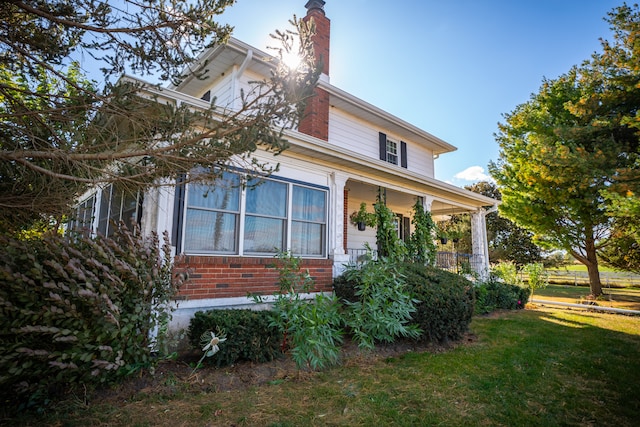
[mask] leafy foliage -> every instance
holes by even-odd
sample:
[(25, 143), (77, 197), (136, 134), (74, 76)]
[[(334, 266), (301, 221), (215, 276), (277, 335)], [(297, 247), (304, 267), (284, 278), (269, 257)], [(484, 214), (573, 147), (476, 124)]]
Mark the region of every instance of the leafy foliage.
[(462, 276), (432, 267), (415, 264), (404, 264), (401, 270), (406, 277), (407, 290), (416, 302), (415, 309), (411, 316), (411, 321), (420, 327), (422, 332), (419, 338), (426, 341), (440, 342), (459, 339), (468, 329), (474, 310), (474, 297), (473, 284)]
[[(521, 227), (509, 219), (502, 216), (497, 212), (486, 214), (486, 223), (489, 257), (491, 263), (495, 263), (507, 261), (512, 261), (519, 265), (535, 262), (542, 261), (542, 253), (541, 249), (533, 240), (533, 232)], [(501, 200), (502, 196), (497, 186), (492, 182), (482, 181), (465, 187), (467, 190), (493, 198), (497, 200)], [(470, 248), (470, 241), (468, 245)]]
[[(195, 60), (206, 48), (225, 44), (232, 28), (216, 23), (215, 18), (235, 0), (165, 0), (124, 0), (116, 5), (92, 0), (58, 0), (31, 2), (10, 1), (0, 3), (0, 16), (4, 25), (0, 26), (0, 125), (0, 193), (4, 199), (0, 211), (0, 232), (15, 232), (28, 227), (42, 215), (61, 217), (87, 187), (98, 184), (119, 183), (135, 189), (164, 184), (197, 168), (209, 171), (188, 178), (211, 182), (224, 170), (236, 166), (252, 172), (269, 173), (275, 168), (257, 160), (253, 154), (257, 149), (279, 153), (287, 147), (282, 131), (296, 126), (321, 72), (313, 56), (310, 35), (315, 31), (313, 22), (292, 21), (294, 29), (276, 33), (273, 38), (280, 44), (270, 77), (253, 83), (240, 97), (237, 111), (223, 111), (218, 107), (157, 102), (163, 95), (155, 86), (127, 77), (113, 82), (112, 78), (127, 73), (153, 76), (156, 81), (177, 84), (187, 78), (204, 79), (209, 68)], [(103, 87), (85, 77), (74, 58), (87, 57), (102, 70), (106, 80)], [(294, 40), (299, 40), (299, 52), (304, 64), (296, 70), (287, 68), (281, 58), (294, 48)]]
[(112, 239), (100, 237), (94, 240), (81, 236), (68, 239), (56, 234), (44, 235), (42, 239), (18, 240), (0, 236), (3, 251), (0, 255), (0, 374), (0, 386), (3, 402), (12, 402), (26, 407), (43, 405), (53, 393), (74, 385), (101, 383), (130, 374), (153, 364), (152, 350), (163, 349), (162, 336), (152, 337), (149, 333), (156, 328), (162, 332), (170, 318), (172, 299), (177, 291), (178, 283), (173, 281), (168, 235), (161, 249), (156, 236), (145, 238), (121, 228)]
[(511, 310), (524, 308), (529, 299), (530, 293), (526, 288), (510, 283), (506, 283), (493, 276), (487, 281), (477, 284), (474, 288), (476, 301), (475, 306), (475, 314), (487, 314), (500, 309)]
[(515, 285), (521, 285), (522, 281), (518, 273), (517, 265), (513, 262), (502, 262), (497, 264), (496, 264), (491, 267), (491, 274), (498, 279), (503, 281), (503, 282)]
[[(279, 284), (280, 290), (274, 294), (273, 315), (271, 326), (276, 327), (283, 335), (282, 348), (283, 352), (290, 348), (294, 360), (299, 368), (321, 369), (327, 366), (336, 364), (339, 359), (339, 345), (342, 341), (342, 319), (339, 313), (339, 303), (337, 297), (316, 294), (313, 301), (301, 298), (300, 292), (309, 292), (313, 290), (314, 283), (308, 271), (300, 271), (300, 258), (294, 257), (288, 252), (282, 252), (278, 255)], [(264, 302), (262, 296), (254, 296), (255, 302)]]
[(372, 349), (376, 342), (392, 342), (399, 337), (417, 338), (420, 334), (420, 330), (415, 326), (410, 324), (412, 314), (415, 310), (416, 301), (411, 297), (406, 288), (404, 278), (399, 270), (398, 265), (390, 260), (379, 258), (379, 260), (366, 263), (361, 268), (349, 267), (343, 274), (349, 282), (355, 282), (355, 301), (345, 301), (346, 307), (344, 315), (346, 324), (359, 347)]
[(410, 237), (407, 247), (408, 257), (416, 263), (424, 265), (434, 265), (436, 258), (437, 250), (433, 241), (433, 236), (436, 229), (436, 225), (431, 216), (431, 212), (425, 209), (420, 200), (418, 198), (413, 207), (413, 214), (412, 223), (414, 226), (414, 230)]
[(500, 124), (496, 138), (501, 148), (499, 161), (488, 168), (499, 185), (504, 200), (499, 209), (501, 214), (534, 233), (540, 243), (553, 248), (564, 249), (588, 268), (592, 295), (597, 296), (602, 293), (597, 254), (605, 248), (612, 233), (613, 224), (604, 194), (608, 192), (625, 194), (634, 183), (637, 189), (638, 129), (637, 106), (640, 102), (638, 39), (640, 24), (638, 6), (623, 5), (611, 12), (608, 19), (614, 31), (614, 43), (603, 42), (604, 51), (554, 80), (544, 80), (539, 92), (505, 116), (505, 123)]
[(544, 268), (544, 265), (541, 263), (532, 263), (524, 266), (522, 270), (526, 273), (528, 277), (527, 282), (527, 286), (530, 291), (532, 297), (535, 290), (543, 288), (548, 285), (548, 275)]
[(273, 324), (273, 314), (269, 311), (244, 310), (212, 310), (196, 312), (190, 322), (188, 330), (189, 341), (194, 349), (202, 350), (201, 343), (201, 337), (205, 334), (215, 331), (219, 336), (225, 336), (226, 340), (214, 357), (206, 358), (203, 363), (218, 366), (228, 366), (240, 361), (264, 362), (272, 360), (282, 354), (280, 345), (282, 341), (282, 334)]
[(383, 193), (380, 191), (377, 201), (374, 205), (376, 220), (376, 238), (378, 257), (383, 258), (387, 258), (392, 261), (399, 261), (405, 258), (406, 252), (406, 247), (399, 237), (395, 225), (395, 216), (391, 209), (386, 206)]

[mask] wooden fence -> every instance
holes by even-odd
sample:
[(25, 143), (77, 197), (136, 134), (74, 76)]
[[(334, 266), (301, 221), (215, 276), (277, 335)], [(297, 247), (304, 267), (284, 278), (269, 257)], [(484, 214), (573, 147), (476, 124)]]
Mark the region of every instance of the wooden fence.
[[(546, 270), (549, 278), (549, 283), (558, 284), (583, 285), (589, 285), (589, 280), (588, 273), (584, 271), (572, 271), (550, 270)], [(622, 272), (600, 272), (600, 276), (603, 287), (622, 287), (635, 286), (640, 287), (640, 275)], [(522, 277), (523, 281), (527, 281), (527, 275), (523, 273)]]

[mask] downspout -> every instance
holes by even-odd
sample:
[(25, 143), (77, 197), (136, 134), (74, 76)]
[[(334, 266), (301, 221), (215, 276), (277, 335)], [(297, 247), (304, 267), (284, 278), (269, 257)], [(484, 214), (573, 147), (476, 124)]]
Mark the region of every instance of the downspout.
[(232, 86), (231, 91), (233, 98), (233, 110), (238, 110), (242, 107), (238, 104), (240, 97), (238, 89), (239, 81), (241, 77), (251, 61), (253, 57), (253, 50), (249, 49), (245, 58), (239, 68), (234, 65), (233, 76), (231, 83)]

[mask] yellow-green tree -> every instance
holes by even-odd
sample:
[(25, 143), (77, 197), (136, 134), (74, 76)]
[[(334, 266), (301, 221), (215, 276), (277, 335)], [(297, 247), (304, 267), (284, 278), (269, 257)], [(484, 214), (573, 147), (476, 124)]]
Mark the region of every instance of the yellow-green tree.
[(597, 255), (609, 244), (614, 222), (607, 210), (608, 198), (604, 196), (607, 191), (622, 191), (628, 188), (631, 177), (637, 176), (636, 161), (638, 157), (638, 107), (640, 103), (640, 65), (638, 53), (640, 23), (637, 6), (631, 7), (625, 5), (610, 12), (608, 20), (614, 30), (614, 43), (604, 43), (605, 50), (556, 79), (544, 81), (538, 93), (532, 95), (529, 101), (516, 107), (514, 111), (504, 116), (505, 122), (500, 124), (496, 139), (500, 146), (499, 161), (490, 164), (490, 172), (495, 179), (503, 196), (500, 213), (525, 228), (533, 232), (538, 242), (549, 247), (565, 249), (587, 267), (590, 279), (591, 293), (596, 296), (602, 294)]

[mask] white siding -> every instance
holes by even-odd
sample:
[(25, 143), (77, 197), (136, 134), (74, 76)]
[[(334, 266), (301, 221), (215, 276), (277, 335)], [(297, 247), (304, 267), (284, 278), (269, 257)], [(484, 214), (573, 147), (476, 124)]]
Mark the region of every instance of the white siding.
[(329, 143), (346, 148), (363, 155), (379, 159), (379, 132), (386, 133), (387, 137), (397, 142), (404, 141), (407, 145), (407, 170), (429, 177), (434, 178), (434, 169), (433, 152), (411, 141), (407, 140), (347, 113), (336, 108), (331, 108), (329, 116)]
[(228, 73), (225, 77), (218, 81), (216, 83), (211, 89), (211, 99), (213, 102), (215, 97), (215, 105), (217, 105), (226, 108), (232, 107), (234, 98), (233, 94), (232, 73)]

